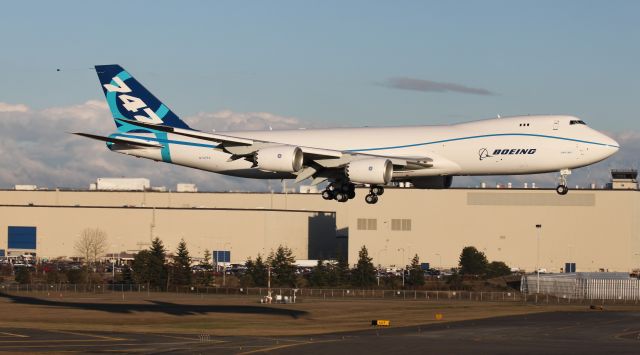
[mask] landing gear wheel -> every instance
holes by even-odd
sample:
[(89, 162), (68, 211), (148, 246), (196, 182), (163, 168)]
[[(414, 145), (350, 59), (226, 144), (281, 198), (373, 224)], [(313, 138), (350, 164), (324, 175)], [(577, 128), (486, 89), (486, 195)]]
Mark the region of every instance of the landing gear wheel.
[(372, 187), (371, 188), (371, 193), (379, 196), (384, 194), (384, 188), (381, 186), (374, 186)]
[(568, 193), (567, 180), (567, 176), (571, 175), (571, 170), (569, 169), (561, 169), (560, 174), (559, 183), (556, 189), (556, 192), (560, 195), (565, 195)]
[(330, 200), (334, 199), (334, 195), (332, 191), (328, 190), (324, 190), (321, 195), (322, 195), (322, 198), (326, 200)]
[(339, 202), (344, 202), (348, 201), (349, 198), (347, 194), (342, 192), (338, 192), (337, 194), (336, 192), (335, 199)]
[(560, 195), (565, 195), (567, 194), (569, 189), (568, 188), (566, 185), (558, 185), (556, 189), (556, 192)]
[(356, 195), (355, 190), (350, 190), (347, 194), (348, 198), (351, 199), (355, 198)]
[(373, 204), (377, 203), (378, 199), (378, 196), (370, 193), (371, 194), (366, 195), (365, 200), (368, 204)]

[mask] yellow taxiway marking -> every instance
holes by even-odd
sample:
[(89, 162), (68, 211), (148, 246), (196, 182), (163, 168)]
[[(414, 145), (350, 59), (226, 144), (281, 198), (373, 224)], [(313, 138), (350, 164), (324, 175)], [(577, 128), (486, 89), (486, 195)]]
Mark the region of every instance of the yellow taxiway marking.
[(0, 334), (2, 334), (5, 336), (0, 336), (0, 338), (7, 337), (13, 337), (24, 338), (28, 338), (29, 336), (17, 334), (5, 332), (0, 332)]
[(275, 346), (258, 349), (245, 352), (239, 353), (239, 355), (244, 355), (265, 352), (267, 352), (280, 349), (293, 347), (303, 345), (317, 344), (321, 343), (336, 342), (340, 340), (325, 340), (323, 341), (315, 341), (303, 342), (291, 344), (277, 345)]

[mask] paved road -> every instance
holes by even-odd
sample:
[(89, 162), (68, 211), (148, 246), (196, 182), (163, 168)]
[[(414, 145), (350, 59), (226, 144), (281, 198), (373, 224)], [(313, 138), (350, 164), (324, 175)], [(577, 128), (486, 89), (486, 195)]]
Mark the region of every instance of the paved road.
[(73, 351), (91, 353), (116, 351), (150, 353), (169, 352), (173, 353), (244, 354), (257, 353), (265, 351), (277, 354), (389, 354), (423, 354), (427, 353), (484, 354), (542, 353), (549, 354), (584, 353), (631, 354), (640, 353), (640, 312), (558, 312), (439, 324), (417, 327), (374, 329), (364, 331), (307, 337), (216, 337), (205, 334), (184, 335), (151, 333), (147, 334), (108, 332), (61, 331), (15, 328), (0, 328), (0, 351), (17, 352), (50, 352)]

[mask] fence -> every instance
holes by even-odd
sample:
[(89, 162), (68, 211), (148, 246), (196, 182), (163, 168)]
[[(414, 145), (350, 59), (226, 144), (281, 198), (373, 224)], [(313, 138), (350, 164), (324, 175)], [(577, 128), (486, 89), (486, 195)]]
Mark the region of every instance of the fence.
[[(400, 301), (423, 300), (445, 302), (469, 301), (478, 302), (513, 302), (544, 304), (582, 304), (591, 303), (636, 304), (640, 303), (640, 297), (630, 298), (609, 297), (607, 293), (591, 292), (588, 297), (577, 297), (575, 291), (557, 295), (546, 293), (539, 294), (523, 292), (447, 291), (402, 290), (360, 289), (318, 289), (304, 288), (300, 289), (282, 288), (271, 288), (271, 295), (294, 296), (294, 290), (297, 301), (312, 300), (395, 300)], [(265, 288), (253, 288), (198, 287), (192, 286), (171, 287), (169, 291), (141, 284), (30, 284), (26, 285), (14, 284), (0, 285), (0, 293), (29, 294), (35, 296), (65, 294), (122, 294), (123, 300), (126, 295), (140, 294), (144, 295), (153, 292), (161, 292), (165, 294), (173, 294), (177, 296), (194, 295), (201, 297), (212, 296), (221, 296), (258, 299), (267, 296), (269, 290)], [(596, 290), (602, 290), (601, 285), (597, 285)], [(543, 284), (541, 279), (541, 290)]]
[(629, 278), (589, 278), (571, 274), (569, 275), (547, 275), (538, 277), (531, 275), (527, 275), (523, 276), (521, 284), (521, 292), (528, 294), (537, 294), (549, 295), (560, 298), (571, 299), (600, 300), (621, 300), (640, 301), (640, 280)]

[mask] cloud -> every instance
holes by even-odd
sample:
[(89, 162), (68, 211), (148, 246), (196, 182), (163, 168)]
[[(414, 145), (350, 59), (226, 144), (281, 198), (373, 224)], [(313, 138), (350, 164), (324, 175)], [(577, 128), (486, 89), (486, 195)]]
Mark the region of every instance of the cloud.
[(389, 88), (427, 92), (453, 92), (478, 95), (494, 95), (496, 94), (484, 88), (475, 88), (453, 83), (440, 82), (406, 77), (394, 77), (378, 84)]
[(213, 130), (220, 131), (247, 130), (265, 130), (270, 128), (275, 129), (287, 129), (298, 128), (302, 126), (302, 122), (298, 119), (293, 117), (286, 117), (264, 112), (236, 112), (229, 110), (224, 110), (213, 113), (202, 112), (184, 119), (192, 126), (204, 131), (209, 131)]
[(0, 102), (0, 112), (27, 112), (29, 109), (26, 105), (22, 104), (10, 104), (2, 102)]
[[(201, 190), (216, 191), (229, 191), (233, 190), (258, 191), (279, 190), (280, 182), (236, 178), (143, 159), (136, 159), (109, 151), (103, 143), (69, 134), (69, 132), (83, 132), (107, 135), (116, 129), (106, 104), (101, 100), (91, 100), (81, 104), (37, 110), (33, 110), (25, 105), (4, 104), (0, 107), (21, 108), (20, 110), (0, 111), (0, 184), (0, 188), (11, 188), (17, 184), (31, 184), (51, 188), (86, 188), (99, 177), (148, 177), (153, 185), (175, 189), (175, 184), (182, 182), (196, 183)], [(189, 124), (202, 130), (214, 128), (221, 130), (249, 128), (254, 129), (263, 129), (271, 126), (275, 129), (293, 128), (300, 127), (299, 119), (261, 112), (255, 113), (241, 113), (227, 110), (213, 113), (201, 113), (185, 119)]]

